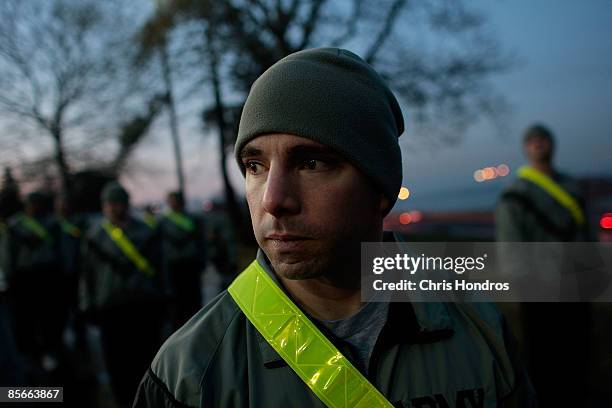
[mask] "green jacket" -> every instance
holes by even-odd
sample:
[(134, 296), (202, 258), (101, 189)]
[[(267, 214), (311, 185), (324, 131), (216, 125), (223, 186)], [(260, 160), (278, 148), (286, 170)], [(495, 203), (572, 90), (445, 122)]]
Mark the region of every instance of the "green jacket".
[(2, 268), (9, 283), (15, 278), (26, 279), (28, 277), (16, 275), (41, 272), (45, 273), (59, 272), (60, 264), (59, 238), (61, 232), (59, 226), (52, 217), (43, 217), (35, 219), (43, 229), (45, 234), (43, 238), (28, 227), (23, 214), (18, 214), (10, 218), (3, 234), (1, 256)]
[[(392, 303), (388, 319), (379, 337), (371, 358), (368, 379), (397, 407), (530, 407), (535, 405), (530, 385), (510, 339), (503, 318), (491, 304), (476, 304), (469, 306), (435, 303)], [(302, 408), (325, 407), (322, 403), (263, 338), (242, 312), (228, 293), (224, 291), (165, 342), (141, 382), (133, 407), (137, 408), (152, 407), (283, 407)], [(257, 259), (267, 272), (277, 280), (260, 250)], [(324, 332), (342, 352), (347, 347), (323, 328)]]
[(194, 228), (191, 232), (175, 224), (167, 215), (162, 216), (159, 221), (158, 228), (160, 229), (163, 242), (163, 250), (165, 262), (170, 266), (174, 264), (189, 263), (195, 263), (203, 270), (206, 263), (206, 238), (203, 219), (189, 214), (183, 213), (192, 223)]
[[(586, 241), (588, 237), (586, 226), (580, 227), (576, 224), (568, 210), (563, 207), (541, 188), (528, 180), (517, 178), (504, 192), (499, 201), (496, 211), (496, 240), (504, 242), (547, 242), (570, 241)], [(582, 205), (583, 200), (579, 184), (571, 178), (557, 172), (552, 178)]]
[(108, 235), (102, 226), (102, 220), (95, 222), (84, 236), (82, 246), (82, 271), (79, 286), (79, 306), (82, 311), (93, 312), (119, 305), (142, 300), (148, 300), (161, 297), (165, 280), (160, 244), (160, 240), (156, 232), (139, 220), (131, 218), (128, 227), (123, 229), (124, 233), (155, 270), (155, 275), (151, 278), (137, 268), (124, 254)]

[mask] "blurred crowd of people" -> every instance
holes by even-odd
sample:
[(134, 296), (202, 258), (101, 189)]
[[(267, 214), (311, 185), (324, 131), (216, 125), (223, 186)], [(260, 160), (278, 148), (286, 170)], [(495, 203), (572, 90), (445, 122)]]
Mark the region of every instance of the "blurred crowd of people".
[[(235, 273), (235, 251), (227, 218), (218, 214), (193, 214), (186, 211), (184, 197), (180, 191), (167, 194), (166, 210), (156, 215), (152, 206), (138, 214), (130, 208), (130, 194), (117, 182), (110, 182), (101, 193), (102, 214), (75, 214), (69, 194), (54, 197), (36, 190), (25, 197), (22, 210), (6, 215), (0, 224), (0, 383), (4, 386), (75, 385), (65, 401), (76, 406), (91, 406), (98, 386), (99, 364), (107, 375), (115, 402), (120, 406), (129, 406), (139, 382), (164, 339), (197, 312), (203, 304), (203, 271), (212, 267), (222, 279), (216, 290), (223, 289)], [(91, 327), (98, 333), (98, 351), (91, 341)]]

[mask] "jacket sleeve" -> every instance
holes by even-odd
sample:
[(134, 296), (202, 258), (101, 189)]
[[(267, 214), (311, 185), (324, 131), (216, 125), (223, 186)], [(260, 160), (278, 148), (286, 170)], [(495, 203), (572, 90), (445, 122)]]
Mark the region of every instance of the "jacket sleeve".
[(169, 290), (169, 279), (166, 261), (168, 255), (164, 251), (162, 230), (159, 225), (158, 225), (153, 232), (147, 244), (146, 243), (145, 255), (157, 272), (157, 285), (162, 292), (165, 292)]
[(510, 200), (502, 198), (497, 207), (495, 215), (496, 231), (496, 241), (501, 242), (521, 242), (525, 240), (525, 234), (522, 225), (522, 209), (518, 204)]
[(14, 276), (15, 270), (15, 256), (17, 249), (15, 245), (16, 239), (13, 235), (11, 229), (7, 226), (5, 230), (2, 232), (2, 236), (0, 238), (0, 262), (1, 260), (0, 268), (3, 270), (5, 278), (10, 285), (11, 281)]
[(93, 311), (96, 286), (95, 283), (96, 265), (95, 254), (91, 247), (93, 237), (88, 233), (81, 242), (81, 256), (80, 263), (81, 273), (79, 277), (78, 288), (78, 303), (80, 311), (89, 313)]
[(176, 400), (165, 385), (153, 372), (149, 367), (138, 388), (132, 408), (193, 408)]
[(517, 343), (504, 318), (504, 341), (506, 345), (507, 351), (512, 364), (515, 378), (514, 385), (511, 392), (498, 401), (498, 408), (537, 408), (538, 404), (536, 394), (520, 356)]

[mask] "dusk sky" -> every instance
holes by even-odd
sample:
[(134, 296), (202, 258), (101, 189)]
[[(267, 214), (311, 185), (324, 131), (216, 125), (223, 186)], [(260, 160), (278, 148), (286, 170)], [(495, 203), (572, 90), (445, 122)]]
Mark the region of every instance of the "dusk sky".
[[(473, 179), (473, 173), (477, 168), (506, 163), (512, 172), (523, 163), (521, 140), (524, 129), (534, 122), (540, 122), (550, 127), (557, 137), (558, 144), (556, 162), (561, 170), (578, 177), (591, 175), (612, 177), (612, 2), (607, 0), (571, 1), (493, 1), (479, 0), (466, 2), (488, 16), (487, 28), (498, 40), (501, 48), (517, 57), (514, 67), (504, 73), (494, 76), (491, 81), (496, 91), (505, 97), (511, 108), (504, 123), (506, 131), (502, 133), (484, 120), (469, 128), (461, 144), (434, 150), (422, 148), (416, 149), (409, 143), (411, 114), (410, 107), (403, 107), (408, 129), (402, 138), (404, 169), (404, 184), (411, 189), (411, 197), (397, 206), (425, 211), (473, 208), (492, 208), (503, 185), (511, 180), (511, 176), (477, 184)], [(144, 165), (140, 171), (124, 180), (133, 189), (135, 202), (159, 201), (174, 184), (170, 146), (162, 135), (154, 135), (135, 153), (135, 160)], [(188, 137), (189, 134), (202, 134), (198, 124), (183, 122), (181, 130), (183, 135), (188, 194), (199, 199), (208, 199), (220, 195), (221, 181), (218, 172), (215, 138)], [(232, 162), (234, 186), (242, 193), (243, 179)], [(147, 163), (166, 163), (151, 173), (146, 173)], [(181, 112), (183, 117), (193, 112)]]
[(513, 171), (524, 162), (521, 150), (522, 133), (526, 127), (535, 122), (545, 123), (555, 133), (558, 143), (556, 162), (561, 170), (577, 176), (598, 175), (612, 177), (612, 3), (606, 0), (582, 2), (558, 1), (483, 1), (477, 2), (477, 7), (489, 15), (490, 23), (502, 46), (517, 55), (519, 61), (513, 69), (494, 78), (495, 87), (506, 97), (512, 108), (507, 124), (508, 133), (501, 134), (483, 122), (469, 130), (464, 142), (460, 146), (431, 153), (412, 154), (404, 149), (404, 180), (414, 194), (401, 205), (418, 209), (451, 209), (455, 207), (490, 208), (503, 185), (511, 180), (511, 176), (482, 183), (474, 182), (472, 176), (475, 169), (506, 162)]

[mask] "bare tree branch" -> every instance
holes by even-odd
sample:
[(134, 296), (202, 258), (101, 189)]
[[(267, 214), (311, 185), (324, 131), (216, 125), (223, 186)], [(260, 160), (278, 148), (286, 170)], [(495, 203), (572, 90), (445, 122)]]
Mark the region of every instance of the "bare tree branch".
[[(47, 2), (21, 2), (17, 0), (7, 0), (0, 4), (0, 13), (3, 23), (0, 27), (0, 118), (6, 122), (18, 117), (31, 126), (30, 131), (40, 137), (46, 137), (53, 141), (53, 155), (65, 188), (69, 188), (70, 154), (66, 151), (72, 144), (66, 144), (66, 137), (85, 138), (95, 126), (113, 127), (117, 128), (129, 113), (129, 109), (120, 109), (126, 98), (120, 96), (121, 89), (131, 87), (136, 81), (125, 82), (128, 60), (122, 54), (129, 38), (130, 26), (122, 23), (115, 12), (117, 2), (100, 3), (88, 0), (81, 2), (66, 0), (55, 0)], [(33, 144), (31, 151), (45, 149), (45, 145)], [(116, 133), (106, 132), (107, 137), (113, 138)]]
[(354, 0), (353, 3), (352, 13), (347, 20), (345, 30), (341, 34), (330, 41), (331, 46), (337, 47), (344, 43), (356, 35), (357, 27), (358, 23), (362, 17), (363, 4), (363, 0)]
[(299, 50), (307, 47), (316, 28), (317, 24), (320, 20), (320, 15), (321, 9), (325, 2), (325, 0), (314, 0), (311, 6), (310, 12), (307, 18), (302, 27), (302, 39), (298, 46), (296, 50)]
[(395, 0), (389, 9), (381, 30), (370, 47), (366, 52), (364, 57), (365, 61), (374, 65), (377, 54), (382, 47), (394, 28), (395, 23), (403, 8), (406, 4), (406, 0)]

